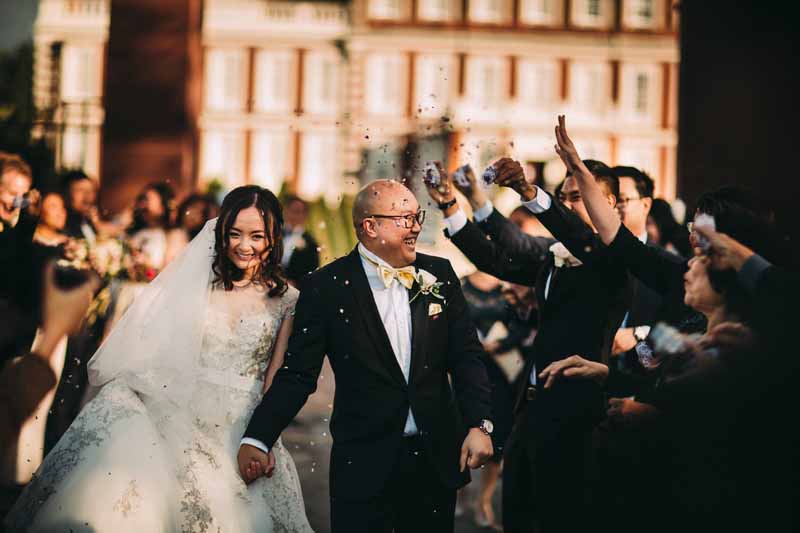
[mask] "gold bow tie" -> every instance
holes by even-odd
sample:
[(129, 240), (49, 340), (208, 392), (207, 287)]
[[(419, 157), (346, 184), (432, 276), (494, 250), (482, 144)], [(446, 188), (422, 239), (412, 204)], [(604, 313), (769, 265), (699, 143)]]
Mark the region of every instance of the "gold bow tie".
[(378, 263), (362, 254), (360, 254), (362, 258), (377, 268), (377, 272), (379, 277), (387, 289), (391, 286), (393, 280), (397, 279), (400, 284), (410, 290), (416, 278), (416, 269), (412, 266), (408, 266), (396, 269), (390, 266)]
[(415, 267), (409, 266), (397, 269), (384, 265), (378, 265), (377, 268), (378, 274), (387, 289), (391, 286), (393, 280), (395, 279), (407, 289), (411, 289), (415, 280)]

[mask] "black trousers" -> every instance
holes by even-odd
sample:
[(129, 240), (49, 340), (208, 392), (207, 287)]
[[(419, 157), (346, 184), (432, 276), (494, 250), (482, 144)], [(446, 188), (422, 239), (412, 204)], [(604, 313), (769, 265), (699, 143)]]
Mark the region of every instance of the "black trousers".
[(353, 501), (341, 496), (331, 498), (331, 513), (332, 533), (411, 533), (434, 532), (450, 533), (454, 532), (454, 518), (456, 490), (448, 487), (443, 484), (429, 455), (420, 437), (404, 437), (389, 478), (383, 490), (372, 499)]
[(595, 486), (595, 481), (591, 476), (588, 462), (591, 448), (591, 426), (584, 427), (567, 424), (554, 432), (552, 425), (548, 425), (548, 431), (537, 431), (537, 406), (533, 399), (527, 402), (516, 415), (514, 427), (506, 447), (503, 474), (503, 524), (505, 533), (523, 533), (540, 532), (545, 533), (586, 531), (592, 524), (591, 488)]

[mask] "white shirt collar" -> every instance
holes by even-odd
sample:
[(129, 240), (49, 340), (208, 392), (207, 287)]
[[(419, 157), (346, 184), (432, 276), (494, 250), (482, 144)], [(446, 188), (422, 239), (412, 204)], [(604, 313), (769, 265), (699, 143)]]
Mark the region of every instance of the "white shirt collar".
[(646, 229), (643, 233), (638, 236), (638, 238), (642, 243), (647, 244), (648, 236)]

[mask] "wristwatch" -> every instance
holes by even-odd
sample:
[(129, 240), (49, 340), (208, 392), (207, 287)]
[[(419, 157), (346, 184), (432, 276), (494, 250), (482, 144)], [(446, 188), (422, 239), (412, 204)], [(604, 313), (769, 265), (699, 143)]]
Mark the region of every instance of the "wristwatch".
[(633, 329), (633, 336), (637, 343), (643, 342), (649, 334), (650, 330), (650, 326), (638, 326)]
[(482, 419), (479, 424), (478, 429), (488, 436), (491, 436), (494, 428), (492, 421), (487, 419)]
[(436, 205), (440, 208), (439, 209), (443, 211), (451, 207), (457, 203), (457, 199), (455, 197), (449, 201), (443, 203), (439, 203)]

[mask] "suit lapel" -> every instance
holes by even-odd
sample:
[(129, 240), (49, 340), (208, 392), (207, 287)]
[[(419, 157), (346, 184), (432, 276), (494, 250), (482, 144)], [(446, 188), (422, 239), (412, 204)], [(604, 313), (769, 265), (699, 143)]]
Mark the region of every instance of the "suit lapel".
[[(427, 314), (428, 306), (428, 298), (419, 292), (420, 288), (416, 280), (409, 292), (409, 300), (416, 297), (410, 304), (412, 332), (412, 343), (409, 382), (417, 375), (424, 365), (425, 359), (425, 340), (427, 337), (427, 327), (430, 319)], [(418, 269), (417, 262), (413, 265)]]
[(356, 306), (362, 316), (366, 331), (371, 338), (376, 349), (376, 353), (381, 361), (383, 366), (394, 380), (405, 384), (405, 379), (393, 350), (379, 313), (357, 249), (356, 249), (347, 256), (350, 263), (348, 270), (353, 273), (352, 278), (353, 289), (351, 293), (356, 301)]

